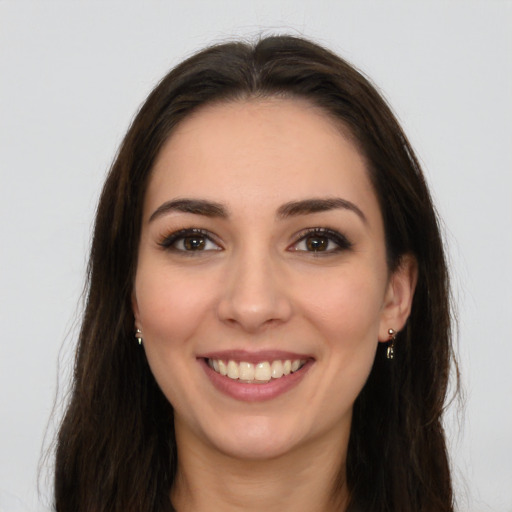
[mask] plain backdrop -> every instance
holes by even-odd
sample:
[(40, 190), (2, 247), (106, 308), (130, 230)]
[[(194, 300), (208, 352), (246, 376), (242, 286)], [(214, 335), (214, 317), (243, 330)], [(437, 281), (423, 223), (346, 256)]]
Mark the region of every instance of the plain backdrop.
[[(512, 2), (495, 0), (409, 1), (276, 0), (148, 1), (0, 1), (0, 320), (0, 512), (47, 510), (51, 488), (51, 445), (70, 371), (93, 216), (102, 181), (133, 115), (156, 82), (176, 63), (208, 43), (272, 33), (287, 33), (310, 36), (345, 57), (373, 79), (395, 110), (420, 157), (443, 221), (449, 250), (459, 322), (458, 349), (466, 398), (463, 417), (456, 404), (446, 417), (460, 510), (512, 512), (512, 119)], [(40, 471), (40, 498), (37, 492), (38, 467)]]

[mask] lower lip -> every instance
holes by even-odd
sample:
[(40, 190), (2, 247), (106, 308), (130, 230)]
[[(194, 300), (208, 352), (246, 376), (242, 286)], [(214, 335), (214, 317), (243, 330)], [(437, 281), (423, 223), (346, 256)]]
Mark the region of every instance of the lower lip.
[(219, 391), (237, 400), (248, 402), (255, 402), (269, 400), (273, 399), (287, 392), (299, 384), (313, 364), (313, 360), (308, 360), (301, 369), (295, 372), (277, 379), (272, 379), (267, 383), (258, 383), (250, 384), (241, 382), (222, 375), (216, 372), (210, 367), (205, 359), (202, 358), (198, 360), (212, 383)]

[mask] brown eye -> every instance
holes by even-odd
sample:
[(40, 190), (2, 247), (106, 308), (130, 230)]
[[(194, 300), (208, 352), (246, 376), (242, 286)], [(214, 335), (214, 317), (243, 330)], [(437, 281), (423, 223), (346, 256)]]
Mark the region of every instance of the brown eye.
[(194, 228), (189, 229), (185, 229), (172, 233), (162, 240), (160, 244), (164, 249), (178, 252), (187, 253), (199, 252), (216, 251), (222, 250), (222, 248), (213, 240), (211, 235), (206, 231)]
[(344, 250), (348, 250), (352, 248), (352, 243), (342, 234), (336, 231), (326, 228), (309, 228), (298, 235), (299, 239), (288, 249), (294, 251), (308, 253), (320, 253), (333, 254)]
[(183, 238), (183, 245), (185, 250), (189, 251), (193, 251), (204, 250), (206, 243), (205, 237), (200, 235), (196, 235)]
[(327, 250), (329, 243), (329, 239), (325, 237), (317, 236), (310, 236), (305, 239), (305, 243), (307, 250), (315, 252), (323, 251)]

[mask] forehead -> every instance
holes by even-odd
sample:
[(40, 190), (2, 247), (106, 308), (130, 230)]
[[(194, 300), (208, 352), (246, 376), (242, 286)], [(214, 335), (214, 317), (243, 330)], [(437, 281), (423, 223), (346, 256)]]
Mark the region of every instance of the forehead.
[(355, 202), (376, 201), (368, 175), (364, 159), (356, 147), (340, 126), (319, 108), (304, 100), (272, 98), (227, 102), (204, 107), (184, 120), (165, 143), (154, 165), (146, 199), (149, 209), (174, 197), (199, 197), (246, 207), (258, 205), (271, 207), (291, 200), (338, 195)]

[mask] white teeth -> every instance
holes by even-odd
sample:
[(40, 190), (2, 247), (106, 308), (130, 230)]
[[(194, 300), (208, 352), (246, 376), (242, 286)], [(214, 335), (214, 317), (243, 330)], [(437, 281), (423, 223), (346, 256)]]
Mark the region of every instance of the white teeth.
[(258, 381), (269, 381), (271, 378), (270, 362), (261, 362), (256, 365), (255, 370), (254, 378)]
[(255, 369), (253, 364), (245, 362), (241, 362), (239, 365), (239, 378), (242, 380), (251, 381), (249, 380), (254, 380), (255, 376)]
[(273, 361), (271, 367), (271, 377), (274, 378), (279, 378), (283, 376), (283, 365), (281, 361), (277, 360), (278, 361)]
[(227, 365), (222, 360), (218, 360), (219, 372), (221, 375), (226, 376), (227, 374)]
[(239, 380), (247, 383), (259, 382), (261, 383), (268, 382), (272, 379), (277, 379), (299, 370), (305, 364), (306, 360), (285, 360), (264, 361), (254, 364), (242, 361), (240, 364), (230, 359), (227, 363), (220, 359), (208, 359), (208, 365), (216, 372), (235, 380)]
[(229, 360), (227, 367), (227, 376), (232, 379), (238, 379), (239, 377), (239, 368), (238, 364), (233, 361)]

